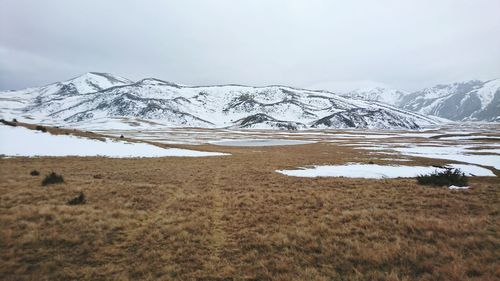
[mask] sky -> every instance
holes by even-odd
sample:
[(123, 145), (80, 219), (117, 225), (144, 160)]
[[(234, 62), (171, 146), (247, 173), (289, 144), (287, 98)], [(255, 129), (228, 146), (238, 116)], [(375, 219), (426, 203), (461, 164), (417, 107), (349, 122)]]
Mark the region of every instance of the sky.
[(340, 91), (372, 85), (380, 85), (410, 91), (432, 86), (436, 84), (476, 79), (488, 80), (500, 77), (500, 0), (353, 0), (347, 1), (325, 0), (186, 0), (179, 1), (159, 0), (93, 0), (79, 1), (57, 0), (0, 0), (0, 90), (27, 88), (69, 79), (89, 71), (113, 73), (134, 80), (151, 77), (187, 85), (205, 85), (230, 83), (261, 86), (277, 84)]

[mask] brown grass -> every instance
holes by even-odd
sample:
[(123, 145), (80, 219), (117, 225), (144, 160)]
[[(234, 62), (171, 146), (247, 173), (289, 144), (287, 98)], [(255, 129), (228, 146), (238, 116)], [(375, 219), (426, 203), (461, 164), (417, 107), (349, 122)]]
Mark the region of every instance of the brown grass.
[[(274, 170), (313, 164), (329, 164), (349, 162), (384, 163), (363, 151), (331, 144), (313, 144), (299, 146), (236, 148), (197, 145), (198, 149), (229, 152), (233, 155), (228, 157), (136, 159), (78, 158), (13, 158), (0, 160), (0, 280), (500, 280), (500, 240), (500, 184), (498, 178), (474, 178), (470, 180), (471, 189), (457, 191), (419, 186), (414, 179), (371, 180), (334, 178), (296, 178), (277, 174)], [(28, 174), (35, 169), (44, 174), (53, 171), (64, 176), (65, 183), (42, 188), (39, 179)], [(70, 206), (65, 203), (80, 193), (85, 192), (86, 204)], [(443, 164), (447, 161), (415, 158), (411, 165)]]

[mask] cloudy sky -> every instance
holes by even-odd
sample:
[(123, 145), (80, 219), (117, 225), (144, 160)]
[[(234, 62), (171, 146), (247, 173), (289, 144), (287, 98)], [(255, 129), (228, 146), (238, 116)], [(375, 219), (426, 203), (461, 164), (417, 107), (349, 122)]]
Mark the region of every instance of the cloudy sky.
[(500, 77), (500, 0), (357, 0), (351, 1), (315, 0), (186, 0), (179, 1), (99, 0), (74, 1), (59, 0), (0, 0), (0, 89), (16, 89), (68, 79), (88, 71), (108, 72), (134, 79), (154, 77), (178, 83), (199, 85), (233, 83), (253, 85), (285, 84), (301, 87), (327, 88), (334, 90), (362, 85), (379, 84), (407, 90), (413, 90), (440, 83), (474, 79), (490, 79)]

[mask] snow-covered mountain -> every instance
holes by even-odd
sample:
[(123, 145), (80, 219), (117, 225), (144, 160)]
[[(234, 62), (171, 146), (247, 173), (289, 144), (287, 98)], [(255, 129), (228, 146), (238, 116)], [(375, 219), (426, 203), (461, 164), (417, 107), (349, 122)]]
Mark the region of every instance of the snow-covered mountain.
[(68, 101), (77, 101), (83, 98), (85, 94), (103, 90), (111, 87), (124, 85), (132, 83), (132, 81), (122, 77), (105, 73), (90, 72), (66, 81), (53, 83), (45, 86), (14, 91), (0, 92), (0, 110), (3, 115), (18, 115), (20, 112), (29, 113), (34, 119), (37, 114), (43, 116), (54, 111), (63, 108)]
[(500, 121), (500, 79), (485, 81), (474, 80), (444, 85), (439, 85), (411, 93), (406, 92), (383, 87), (368, 88), (350, 91), (340, 94), (345, 97), (370, 101), (377, 101), (385, 103), (410, 111), (417, 112), (424, 115), (432, 115), (456, 121)]
[(383, 87), (374, 87), (372, 88), (363, 88), (350, 91), (339, 94), (345, 97), (357, 99), (361, 99), (369, 101), (376, 101), (392, 105), (398, 105), (405, 96), (410, 93), (404, 91)]
[(434, 115), (452, 120), (463, 121), (500, 121), (500, 79), (495, 79), (484, 82), (475, 80), (445, 85), (439, 85), (419, 91), (413, 93), (406, 96), (399, 102), (398, 106), (404, 109), (413, 111), (428, 115)]
[(282, 86), (255, 87), (235, 85), (195, 86), (180, 85), (152, 78), (144, 79), (137, 82), (109, 74), (97, 73), (90, 73), (64, 82), (56, 83), (47, 86), (19, 91), (0, 92), (2, 104), (1, 118), (31, 118), (41, 122), (49, 122), (66, 125), (70, 123), (76, 124), (120, 117), (135, 118), (139, 120), (149, 120), (174, 127), (245, 128), (273, 129), (328, 128), (407, 128), (414, 129), (439, 123), (439, 120), (403, 110), (377, 102), (358, 100), (343, 97), (327, 91), (315, 91)]

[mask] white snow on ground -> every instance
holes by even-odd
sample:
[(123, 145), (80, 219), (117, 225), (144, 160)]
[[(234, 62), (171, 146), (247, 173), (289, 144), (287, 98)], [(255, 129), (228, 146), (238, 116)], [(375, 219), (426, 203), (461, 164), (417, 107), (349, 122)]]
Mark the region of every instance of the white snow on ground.
[(463, 162), (485, 166), (491, 166), (497, 169), (500, 169), (500, 155), (476, 155), (466, 154), (472, 151), (467, 151), (465, 150), (471, 146), (440, 147), (428, 146), (417, 146), (413, 147), (391, 148), (389, 149), (397, 151), (404, 155), (409, 156), (430, 158), (439, 159), (453, 160), (454, 161)]
[(399, 137), (399, 135), (379, 134), (365, 134), (359, 133), (353, 134), (338, 133), (334, 134), (325, 134), (324, 137), (338, 139), (349, 139), (353, 138), (370, 139), (382, 139)]
[(496, 136), (492, 136), (474, 135), (469, 135), (467, 136), (446, 136), (440, 137), (440, 139), (447, 140), (467, 140), (484, 139), (493, 139), (500, 140), (500, 137)]
[(395, 135), (395, 137), (400, 137), (417, 138), (430, 138), (438, 135), (440, 134), (434, 133), (403, 133)]
[(447, 188), (456, 190), (459, 189), (468, 189), (471, 187), (467, 186), (457, 186), (451, 185), (453, 186), (450, 186)]
[(479, 149), (477, 150), (469, 150), (470, 152), (483, 153), (487, 153), (500, 154), (500, 149)]
[(13, 156), (100, 156), (116, 158), (135, 157), (196, 157), (229, 155), (224, 153), (195, 151), (191, 150), (172, 148), (165, 149), (152, 145), (144, 143), (134, 143), (110, 140), (102, 141), (66, 135), (53, 135), (20, 127), (15, 127), (0, 125), (0, 155)]
[[(414, 177), (423, 174), (428, 174), (438, 170), (445, 170), (436, 167), (414, 166), (389, 165), (363, 164), (349, 163), (351, 164), (339, 165), (314, 166), (310, 168), (305, 168), (294, 170), (277, 170), (277, 172), (290, 176), (301, 177), (339, 177), (358, 178), (381, 179), (385, 178)], [(495, 176), (490, 170), (473, 165), (459, 165), (453, 164), (451, 165), (447, 165), (453, 168), (460, 168), (461, 171), (468, 175), (481, 176)]]
[(371, 146), (369, 147), (354, 147), (354, 149), (370, 150), (375, 151), (379, 151), (390, 150), (391, 148), (384, 146)]
[(459, 169), (467, 175), (470, 176), (491, 176), (495, 177), (495, 175), (491, 170), (481, 167), (475, 165), (461, 164), (449, 164), (445, 166), (447, 167), (455, 169)]
[(251, 147), (256, 146), (270, 146), (293, 145), (297, 145), (314, 143), (314, 141), (289, 140), (279, 139), (243, 139), (241, 140), (224, 140), (209, 142), (212, 144), (222, 146), (236, 146), (243, 147), (247, 146)]

